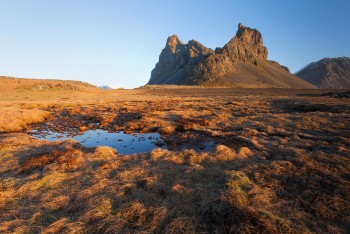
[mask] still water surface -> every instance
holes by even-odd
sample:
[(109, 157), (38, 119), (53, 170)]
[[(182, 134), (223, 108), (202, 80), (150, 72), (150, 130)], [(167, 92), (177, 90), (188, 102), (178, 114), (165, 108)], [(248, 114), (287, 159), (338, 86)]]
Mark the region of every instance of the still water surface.
[(160, 133), (139, 133), (127, 134), (123, 132), (110, 132), (100, 129), (95, 130), (89, 130), (85, 132), (81, 135), (74, 135), (66, 133), (61, 133), (50, 131), (33, 131), (29, 133), (31, 135), (41, 140), (56, 141), (58, 140), (73, 139), (79, 142), (86, 147), (108, 146), (117, 149), (118, 153), (123, 154), (128, 154), (141, 153), (148, 152), (156, 148), (168, 148), (165, 144), (162, 146), (157, 146), (156, 143), (162, 142)]

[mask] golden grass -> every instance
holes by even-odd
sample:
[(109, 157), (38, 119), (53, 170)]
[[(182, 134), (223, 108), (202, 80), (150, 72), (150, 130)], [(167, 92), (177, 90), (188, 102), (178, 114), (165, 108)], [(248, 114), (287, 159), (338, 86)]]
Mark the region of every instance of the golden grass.
[(158, 129), (158, 131), (159, 133), (164, 134), (169, 134), (174, 133), (175, 129), (175, 127), (170, 125), (165, 126), (161, 127)]
[(100, 146), (96, 148), (95, 152), (95, 156), (99, 157), (100, 158), (106, 159), (106, 160), (108, 159), (115, 158), (117, 154), (117, 150), (113, 148), (106, 146)]
[[(104, 92), (100, 90), (51, 90), (32, 91), (20, 88), (20, 84), (12, 84), (12, 90), (0, 92), (0, 115), (2, 120), (13, 120), (13, 126), (8, 122), (2, 122), (2, 132), (13, 132), (0, 135), (0, 233), (346, 233), (350, 223), (350, 192), (349, 174), (350, 166), (349, 111), (335, 112), (333, 106), (347, 107), (349, 100), (324, 97), (287, 96), (281, 91), (251, 90), (255, 95), (237, 94), (238, 90), (187, 89), (183, 90), (167, 89), (165, 93), (160, 89), (121, 90)], [(45, 125), (32, 123), (43, 121), (54, 130), (63, 131), (69, 126), (84, 131), (98, 127), (111, 130), (140, 131), (146, 132), (163, 131), (164, 142), (182, 145), (183, 140), (198, 143), (209, 138), (217, 142), (212, 152), (199, 153), (192, 149), (177, 151), (157, 148), (148, 153), (131, 155), (119, 155), (115, 149), (108, 147), (86, 148), (74, 141), (40, 141), (24, 133), (13, 133), (26, 129), (40, 128)], [(301, 112), (295, 109), (300, 103), (304, 106)], [(312, 109), (319, 104), (322, 111)]]
[[(82, 149), (74, 149), (78, 146), (73, 142), (53, 143), (47, 146), (42, 142), (36, 140), (34, 143), (39, 151), (47, 154), (38, 154), (34, 150), (19, 159), (21, 163), (15, 165), (7, 172), (1, 174), (0, 204), (3, 211), (0, 215), (2, 221), (1, 230), (8, 232), (54, 232), (58, 231), (81, 232), (132, 232), (137, 231), (178, 233), (176, 232), (194, 233), (202, 231), (211, 232), (215, 231), (223, 233), (231, 229), (238, 231), (251, 232), (262, 231), (273, 232), (310, 230), (299, 221), (295, 223), (288, 218), (303, 214), (287, 204), (295, 199), (307, 200), (295, 196), (291, 189), (286, 198), (278, 197), (278, 189), (289, 184), (282, 184), (278, 176), (293, 176), (290, 178), (307, 178), (305, 174), (316, 165), (304, 165), (305, 169), (299, 171), (299, 175), (295, 175), (296, 166), (292, 163), (274, 161), (270, 164), (261, 160), (244, 165), (243, 159), (230, 158), (217, 159), (223, 155), (234, 152), (230, 148), (221, 146), (213, 153), (200, 154), (190, 150), (177, 153), (162, 149), (155, 149), (151, 153), (132, 157), (118, 156), (112, 148), (100, 147), (91, 153)], [(341, 194), (331, 196), (324, 195), (324, 199), (315, 199), (313, 208), (323, 220), (332, 220), (345, 211), (348, 203)], [(17, 143), (17, 138), (6, 138), (4, 149), (10, 151), (8, 158), (18, 158), (17, 151), (33, 144), (27, 135), (27, 140), (22, 137), (25, 145)], [(52, 160), (33, 161), (33, 157), (40, 158), (52, 155)], [(305, 154), (301, 154), (299, 160), (310, 160)], [(70, 159), (69, 168), (62, 166), (67, 161), (62, 159)], [(327, 230), (341, 230), (333, 225)], [(304, 222), (315, 218), (304, 217)], [(72, 160), (76, 156), (78, 161)], [(311, 182), (310, 186), (317, 185)]]
[(242, 147), (239, 149), (238, 156), (240, 158), (246, 158), (252, 156), (253, 156), (254, 153), (247, 147)]
[(12, 132), (25, 130), (27, 129), (29, 124), (31, 124), (44, 121), (49, 115), (50, 114), (49, 112), (37, 109), (27, 109), (12, 107), (3, 107), (2, 109), (1, 107), (0, 118), (0, 132)]
[(236, 152), (233, 150), (229, 148), (224, 145), (219, 145), (216, 147), (215, 156), (218, 160), (229, 161), (233, 160), (236, 156)]
[(248, 192), (252, 189), (253, 185), (247, 176), (243, 172), (237, 171), (232, 171), (229, 173), (230, 177), (227, 183), (228, 191), (229, 192), (227, 192), (230, 197), (230, 202), (239, 207), (246, 206), (248, 205), (248, 200), (249, 202), (248, 196)]

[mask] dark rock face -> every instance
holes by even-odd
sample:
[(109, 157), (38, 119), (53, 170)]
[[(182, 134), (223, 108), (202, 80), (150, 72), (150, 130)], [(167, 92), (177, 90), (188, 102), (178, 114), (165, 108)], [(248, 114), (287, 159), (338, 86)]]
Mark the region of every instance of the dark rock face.
[(207, 48), (198, 42), (193, 40), (189, 41), (188, 44), (183, 43), (176, 34), (167, 39), (166, 47), (162, 51), (159, 58), (159, 61), (156, 66), (153, 70), (151, 74), (151, 79), (148, 84), (181, 84), (185, 82), (190, 73), (190, 71), (198, 62), (203, 60), (210, 55), (215, 54), (212, 50)]
[(257, 30), (248, 28), (239, 23), (238, 30), (236, 36), (225, 45), (222, 51), (223, 54), (232, 59), (237, 59), (245, 62), (249, 62), (254, 63), (257, 58), (268, 59), (268, 52), (267, 48), (263, 44), (263, 39), (261, 33)]
[(224, 47), (213, 50), (207, 48), (197, 41), (192, 40), (185, 44), (175, 35), (168, 38), (165, 48), (161, 52), (158, 62), (152, 72), (150, 80), (147, 84), (166, 84), (189, 85), (220, 86), (251, 87), (281, 87), (304, 88), (314, 88), (313, 86), (292, 75), (286, 67), (282, 66), (275, 62), (268, 61), (268, 50), (263, 44), (263, 39), (261, 34), (258, 30), (249, 28), (239, 24), (236, 36), (227, 43)]
[(325, 58), (318, 61), (310, 64), (305, 67), (296, 73), (296, 77), (297, 76), (321, 88), (350, 89), (350, 58), (346, 57), (341, 57), (337, 58)]

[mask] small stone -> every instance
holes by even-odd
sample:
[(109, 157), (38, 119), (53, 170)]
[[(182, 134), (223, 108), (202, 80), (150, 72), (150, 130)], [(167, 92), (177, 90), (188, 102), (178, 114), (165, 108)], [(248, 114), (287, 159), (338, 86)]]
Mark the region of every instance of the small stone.
[(164, 142), (161, 140), (159, 140), (155, 142), (155, 145), (159, 147), (160, 147), (164, 146)]

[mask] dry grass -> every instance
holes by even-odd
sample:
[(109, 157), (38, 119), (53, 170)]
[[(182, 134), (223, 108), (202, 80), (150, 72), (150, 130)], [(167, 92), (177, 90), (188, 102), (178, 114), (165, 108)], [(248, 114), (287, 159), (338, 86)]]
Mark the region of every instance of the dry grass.
[[(148, 153), (132, 155), (119, 155), (117, 151), (105, 146), (89, 149), (74, 141), (50, 142), (37, 140), (24, 133), (8, 133), (0, 135), (0, 233), (313, 233), (347, 233), (350, 228), (350, 158), (349, 119), (348, 99), (338, 99), (326, 96), (287, 96), (279, 90), (281, 97), (267, 91), (252, 90), (254, 95), (237, 94), (235, 90), (184, 89), (179, 91), (155, 89), (132, 90), (102, 91), (96, 90), (85, 92), (75, 90), (11, 91), (0, 93), (0, 115), (8, 114), (5, 120), (12, 119), (17, 127), (19, 118), (30, 129), (50, 129), (60, 131), (73, 127), (81, 131), (98, 128), (109, 130), (142, 131), (162, 131), (169, 149), (156, 149)], [(218, 143), (210, 152), (199, 153), (194, 150), (171, 150), (170, 145), (182, 145), (189, 141), (199, 145), (209, 139)], [(42, 120), (42, 124), (28, 125)], [(10, 132), (23, 130), (14, 128)], [(10, 123), (4, 122), (3, 127)]]
[(218, 160), (230, 161), (234, 159), (236, 156), (236, 152), (233, 150), (229, 148), (224, 145), (220, 145), (216, 147), (215, 156)]
[(9, 132), (22, 131), (27, 129), (29, 124), (37, 123), (43, 121), (49, 116), (49, 112), (37, 109), (38, 108), (32, 109), (27, 109), (12, 107), (3, 107), (2, 109), (1, 107), (0, 118), (0, 132)]

